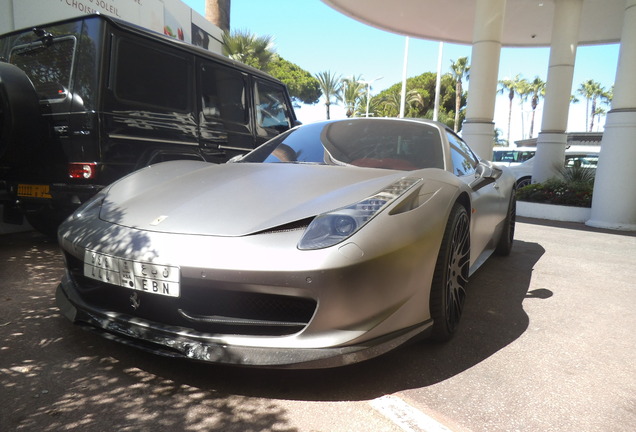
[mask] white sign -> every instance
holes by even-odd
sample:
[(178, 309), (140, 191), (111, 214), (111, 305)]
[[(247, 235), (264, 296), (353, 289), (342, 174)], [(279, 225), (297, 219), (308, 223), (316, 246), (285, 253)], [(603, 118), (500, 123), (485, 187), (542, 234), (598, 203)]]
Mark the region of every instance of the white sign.
[(221, 52), (222, 31), (212, 24), (180, 0), (22, 0), (0, 0), (0, 10), (4, 12), (0, 16), (0, 34), (6, 33), (16, 29), (27, 28), (51, 22), (88, 14), (99, 13), (127, 21), (140, 26), (205, 48), (218, 53)]

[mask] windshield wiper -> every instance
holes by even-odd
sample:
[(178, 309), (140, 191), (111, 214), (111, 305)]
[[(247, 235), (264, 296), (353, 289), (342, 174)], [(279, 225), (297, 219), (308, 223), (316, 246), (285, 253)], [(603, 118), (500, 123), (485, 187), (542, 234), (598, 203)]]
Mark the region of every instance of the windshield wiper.
[(53, 40), (53, 35), (49, 32), (48, 32), (44, 29), (35, 27), (31, 30), (37, 35), (39, 39), (38, 40), (42, 42), (42, 44), (48, 47), (52, 44)]
[(18, 48), (13, 51), (17, 55), (27, 55), (32, 54), (36, 52), (48, 49), (52, 45), (54, 41), (54, 36), (50, 33), (43, 29), (35, 27), (31, 30), (38, 36), (38, 39), (24, 46)]

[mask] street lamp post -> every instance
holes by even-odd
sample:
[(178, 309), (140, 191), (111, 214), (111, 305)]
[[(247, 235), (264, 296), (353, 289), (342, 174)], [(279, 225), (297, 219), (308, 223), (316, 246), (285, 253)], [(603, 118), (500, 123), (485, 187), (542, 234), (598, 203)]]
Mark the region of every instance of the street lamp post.
[(381, 76), (369, 81), (358, 81), (361, 83), (366, 85), (367, 87), (367, 93), (366, 110), (365, 117), (369, 117), (369, 113), (370, 93), (370, 85), (374, 82), (379, 80), (383, 78), (383, 76)]
[(401, 90), (401, 97), (399, 114), (399, 118), (404, 118), (406, 101), (406, 92), (407, 70), (408, 61), (409, 41), (408, 35), (405, 39), (405, 43), (403, 63), (402, 85)]

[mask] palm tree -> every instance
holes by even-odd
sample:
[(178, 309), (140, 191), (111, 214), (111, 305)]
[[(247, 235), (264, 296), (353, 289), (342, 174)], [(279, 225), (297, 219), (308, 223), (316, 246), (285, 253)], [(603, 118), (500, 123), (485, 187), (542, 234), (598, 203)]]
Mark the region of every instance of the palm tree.
[(535, 120), (535, 115), (536, 109), (538, 105), (539, 99), (544, 96), (545, 92), (546, 83), (537, 76), (531, 83), (530, 81), (529, 87), (531, 94), (531, 101), (532, 111), (531, 124), (530, 128), (529, 139), (533, 137), (534, 124)]
[(401, 93), (400, 89), (396, 88), (383, 95), (381, 101), (380, 101), (382, 109), (382, 115), (388, 117), (396, 117), (398, 116), (401, 104)]
[(338, 99), (340, 94), (342, 85), (340, 76), (336, 76), (329, 71), (325, 71), (317, 73), (316, 77), (318, 81), (325, 101), (326, 111), (326, 119), (329, 120), (330, 118), (330, 106), (332, 103), (332, 99), (334, 98)]
[(524, 78), (520, 78), (516, 84), (515, 89), (516, 94), (519, 96), (519, 102), (521, 114), (521, 120), (522, 138), (525, 138), (525, 130), (524, 107), (524, 103), (527, 101), (528, 97), (531, 93), (530, 83)]
[(586, 126), (589, 120), (589, 132), (593, 131), (597, 100), (605, 94), (605, 91), (601, 84), (591, 79), (582, 83), (577, 91), (577, 93), (586, 99)]
[(601, 107), (597, 107), (594, 113), (594, 116), (597, 117), (598, 121), (597, 122), (597, 130), (598, 130), (601, 118), (607, 114), (607, 110), (605, 108)]
[(342, 91), (338, 94), (337, 98), (344, 103), (347, 117), (352, 117), (355, 113), (364, 95), (365, 97), (365, 84), (360, 82), (361, 78), (352, 76), (351, 78), (346, 78), (342, 80)]
[(461, 105), (461, 100), (463, 93), (462, 79), (465, 77), (467, 81), (469, 78), (469, 71), (470, 67), (468, 64), (468, 57), (460, 57), (457, 61), (451, 60), (451, 72), (456, 84), (455, 118), (454, 126), (454, 130), (456, 133), (459, 129), (459, 113)]
[(520, 75), (516, 75), (515, 79), (505, 79), (499, 81), (500, 87), (498, 93), (502, 94), (506, 92), (508, 93), (509, 103), (509, 109), (507, 131), (507, 141), (509, 144), (510, 140), (511, 124), (512, 106), (513, 100), (516, 93), (516, 88), (520, 79)]
[(498, 128), (495, 128), (494, 133), (494, 145), (497, 146), (508, 146), (508, 142), (505, 140), (501, 138), (502, 131)]
[(268, 71), (269, 64), (273, 59), (275, 54), (272, 48), (272, 36), (257, 36), (248, 31), (239, 31), (227, 32), (223, 32), (223, 53), (232, 59), (264, 71)]
[(207, 20), (215, 25), (225, 32), (229, 32), (230, 28), (230, 20), (231, 0), (205, 0), (205, 16)]
[[(381, 100), (383, 115), (389, 117), (396, 117), (399, 115), (401, 103), (401, 93), (400, 89), (396, 88), (383, 96)], [(406, 94), (405, 104), (409, 110), (406, 117), (415, 116), (418, 107), (422, 107), (424, 102), (423, 97), (419, 91), (415, 90), (409, 90)]]
[[(603, 104), (607, 105), (610, 109), (613, 98), (614, 85), (609, 90), (602, 93), (600, 97)], [(607, 114), (607, 110), (601, 107), (597, 107), (595, 113), (598, 119), (597, 125), (600, 122), (601, 117)]]

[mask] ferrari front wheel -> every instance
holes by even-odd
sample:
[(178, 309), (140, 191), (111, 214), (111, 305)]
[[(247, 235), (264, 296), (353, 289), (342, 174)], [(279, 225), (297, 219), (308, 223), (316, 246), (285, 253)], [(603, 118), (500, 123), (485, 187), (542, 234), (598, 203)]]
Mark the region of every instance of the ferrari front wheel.
[(500, 238), (496, 247), (495, 252), (497, 255), (506, 256), (510, 255), (514, 239), (516, 212), (516, 205), (515, 190), (512, 190), (506, 217)]
[(430, 301), (430, 310), (433, 321), (432, 339), (438, 341), (445, 341), (450, 339), (455, 332), (461, 317), (465, 301), (470, 261), (470, 225), (467, 210), (461, 205), (456, 203), (451, 212), (444, 233), (440, 250), (436, 264), (431, 288)]

